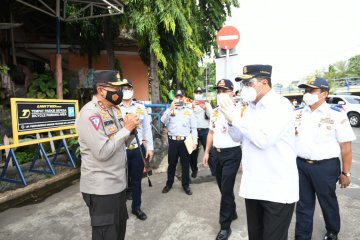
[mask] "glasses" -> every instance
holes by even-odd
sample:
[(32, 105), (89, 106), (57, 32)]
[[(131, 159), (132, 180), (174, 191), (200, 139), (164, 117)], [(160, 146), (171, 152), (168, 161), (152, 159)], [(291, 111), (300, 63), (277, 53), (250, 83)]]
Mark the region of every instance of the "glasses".
[(253, 85), (257, 80), (256, 78), (251, 78), (253, 79), (245, 80), (241, 81), (241, 85), (244, 86), (248, 87)]
[(102, 88), (103, 89), (107, 91), (119, 91), (120, 89), (120, 87), (116, 87), (103, 85), (100, 85)]
[(127, 86), (123, 87), (122, 86), (122, 91), (131, 90), (132, 90), (132, 88)]
[(217, 94), (224, 93), (233, 92), (231, 90), (223, 89), (217, 89)]

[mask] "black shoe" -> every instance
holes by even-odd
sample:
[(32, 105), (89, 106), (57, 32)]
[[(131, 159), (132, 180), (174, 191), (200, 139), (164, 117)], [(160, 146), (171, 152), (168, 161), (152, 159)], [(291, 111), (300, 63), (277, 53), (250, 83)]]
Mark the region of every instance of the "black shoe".
[(238, 217), (237, 212), (235, 211), (232, 218), (232, 221), (236, 220)]
[(191, 176), (192, 178), (196, 178), (198, 173), (198, 170), (194, 170), (196, 171), (192, 171)]
[(338, 240), (337, 234), (331, 232), (327, 232), (324, 237), (324, 240)]
[(131, 191), (127, 191), (126, 194), (126, 199), (128, 200), (132, 200), (132, 192)]
[(185, 187), (183, 188), (184, 190), (187, 195), (192, 195), (192, 191), (191, 191), (190, 187)]
[(136, 211), (132, 211), (132, 214), (136, 215), (138, 219), (142, 220), (146, 220), (147, 219), (147, 215), (140, 209)]
[(229, 228), (225, 230), (220, 230), (218, 234), (217, 235), (216, 240), (227, 240), (231, 234), (232, 230), (231, 232), (231, 228)]
[(170, 191), (171, 187), (167, 186), (165, 186), (162, 191), (162, 193), (168, 193)]

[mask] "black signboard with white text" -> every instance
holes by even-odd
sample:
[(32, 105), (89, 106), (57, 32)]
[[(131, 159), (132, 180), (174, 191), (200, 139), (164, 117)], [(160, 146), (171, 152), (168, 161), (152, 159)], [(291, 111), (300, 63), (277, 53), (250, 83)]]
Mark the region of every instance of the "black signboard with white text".
[(32, 102), (26, 101), (17, 101), (16, 104), (17, 128), (18, 133), (23, 132), (46, 129), (50, 131), (57, 128), (70, 126), (73, 127), (75, 123), (76, 114), (77, 110), (77, 103), (74, 101), (58, 100), (52, 101), (50, 100), (45, 102), (41, 101), (36, 102), (34, 98)]

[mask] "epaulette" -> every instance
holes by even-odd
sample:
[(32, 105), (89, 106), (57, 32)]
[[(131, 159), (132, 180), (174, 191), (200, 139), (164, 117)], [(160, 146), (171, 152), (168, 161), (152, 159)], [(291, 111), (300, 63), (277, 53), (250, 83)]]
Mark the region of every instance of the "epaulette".
[(304, 109), (304, 107), (303, 105), (302, 107), (298, 107), (293, 110), (295, 111), (299, 110)]
[(343, 109), (341, 109), (343, 108), (337, 105), (332, 105), (331, 104), (330, 109), (340, 112), (342, 112)]

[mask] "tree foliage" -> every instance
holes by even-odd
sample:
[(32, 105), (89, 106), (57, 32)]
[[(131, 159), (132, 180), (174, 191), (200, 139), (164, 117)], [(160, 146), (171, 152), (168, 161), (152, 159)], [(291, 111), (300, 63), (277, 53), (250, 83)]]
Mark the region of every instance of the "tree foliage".
[[(238, 6), (237, 0), (201, 0), (197, 1), (181, 0), (126, 0), (125, 3), (126, 27), (132, 29), (135, 37), (138, 41), (140, 48), (141, 55), (145, 63), (149, 63), (149, 53), (153, 52), (159, 63), (159, 68), (160, 88), (162, 100), (165, 102), (169, 88), (181, 88), (185, 89), (187, 95), (192, 94), (196, 82), (200, 74), (199, 63), (204, 54), (208, 54), (212, 46), (216, 47), (215, 42), (215, 36), (217, 31), (221, 28), (230, 12), (231, 6)], [(172, 86), (169, 85), (171, 79)]]
[[(95, 18), (89, 19), (76, 21), (72, 21), (68, 22), (65, 26), (65, 32), (73, 45), (71, 50), (75, 52), (78, 51), (82, 56), (86, 55), (88, 59), (88, 67), (92, 69), (92, 59), (100, 55), (100, 51), (104, 48), (103, 37), (102, 25), (103, 19), (101, 18)], [(78, 13), (78, 7), (74, 4), (68, 6), (67, 11), (67, 15), (74, 16)], [(79, 49), (75, 48), (75, 44), (79, 44)]]
[[(227, 16), (231, 14), (231, 6), (238, 7), (238, 0), (124, 0), (124, 15), (113, 16), (111, 22), (114, 29), (114, 36), (124, 29), (134, 37), (138, 42), (140, 55), (145, 64), (150, 65), (150, 55), (153, 54), (158, 65), (157, 73), (160, 81), (160, 95), (162, 101), (167, 101), (167, 96), (170, 89), (180, 88), (184, 89), (187, 95), (192, 94), (197, 82), (202, 73), (199, 64), (203, 56), (210, 53), (212, 48), (217, 48), (215, 41), (215, 36), (218, 30), (223, 26)], [(69, 29), (73, 37), (80, 42), (81, 47), (80, 52), (89, 54), (93, 56), (98, 55), (102, 47), (106, 46), (102, 35), (104, 27), (101, 23), (105, 20), (102, 19), (92, 19), (79, 22), (73, 22), (69, 24)], [(77, 15), (75, 4), (73, 9), (68, 10)]]

